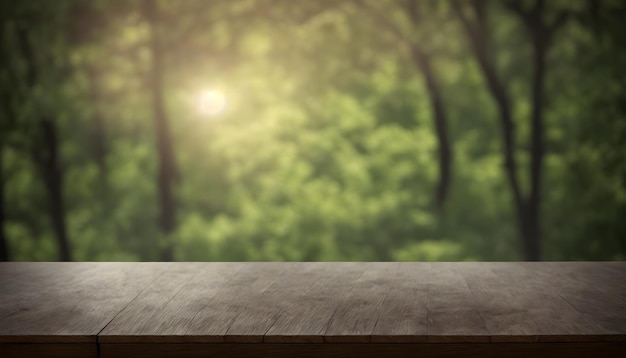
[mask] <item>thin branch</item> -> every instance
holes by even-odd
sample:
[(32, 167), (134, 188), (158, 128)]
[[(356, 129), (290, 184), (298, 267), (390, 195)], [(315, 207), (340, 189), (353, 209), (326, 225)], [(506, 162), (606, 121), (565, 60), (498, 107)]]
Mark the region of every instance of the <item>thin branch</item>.
[[(488, 34), (485, 30), (486, 22), (486, 16), (482, 18), (477, 16), (477, 20), (475, 24), (470, 21), (466, 15), (459, 2), (457, 2), (457, 6), (453, 6), (454, 10), (467, 32), (472, 49), (486, 80), (488, 88), (499, 109), (499, 115), (502, 128), (505, 162), (505, 168), (508, 180), (511, 186), (517, 211), (519, 217), (523, 216), (525, 209), (525, 202), (520, 185), (517, 172), (517, 164), (515, 156), (515, 124), (512, 117), (512, 106), (509, 97), (508, 90), (498, 74), (494, 64), (489, 55), (486, 38)], [(481, 11), (479, 8), (474, 11)], [(476, 7), (476, 2), (472, 4)]]

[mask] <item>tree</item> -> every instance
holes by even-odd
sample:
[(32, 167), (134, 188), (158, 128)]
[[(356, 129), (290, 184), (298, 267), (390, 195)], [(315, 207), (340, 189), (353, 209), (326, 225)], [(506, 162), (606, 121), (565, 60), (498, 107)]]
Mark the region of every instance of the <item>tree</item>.
[[(9, 261), (9, 253), (8, 240), (5, 228), (6, 219), (5, 210), (5, 185), (4, 150), (6, 143), (6, 136), (10, 129), (9, 123), (14, 117), (12, 113), (12, 109), (10, 103), (10, 95), (5, 84), (5, 75), (4, 71), (0, 80), (1, 85), (0, 90), (2, 107), (0, 110), (3, 116), (10, 119), (5, 122), (0, 123), (0, 261)], [(3, 21), (0, 25), (0, 54), (0, 66), (6, 68), (8, 64), (6, 60), (9, 53), (6, 49), (6, 44), (4, 40), (5, 36), (5, 24)]]
[[(438, 181), (435, 192), (435, 202), (439, 208), (443, 208), (450, 189), (452, 175), (453, 157), (453, 151), (449, 133), (448, 115), (439, 82), (431, 60), (433, 49), (427, 49), (423, 47), (425, 36), (420, 36), (420, 26), (424, 22), (418, 0), (407, 0), (401, 3), (401, 8), (410, 21), (412, 34), (407, 35), (394, 23), (387, 18), (382, 10), (369, 7), (362, 2), (358, 2), (372, 18), (389, 31), (401, 42), (405, 44), (413, 64), (424, 80), (429, 98), (432, 115), (432, 119), (438, 144)], [(428, 7), (427, 11), (434, 11), (434, 7)]]
[(176, 201), (174, 191), (176, 175), (176, 163), (166, 110), (163, 96), (163, 52), (160, 35), (162, 30), (159, 25), (159, 6), (158, 1), (144, 0), (142, 4), (143, 14), (150, 27), (150, 39), (149, 46), (152, 60), (150, 66), (148, 84), (151, 96), (152, 110), (156, 132), (156, 142), (159, 164), (157, 179), (160, 213), (158, 224), (167, 241), (161, 250), (160, 257), (161, 261), (173, 261), (173, 246), (168, 237), (174, 230), (176, 226)]
[(490, 47), (490, 41), (487, 9), (485, 1), (475, 0), (471, 2), (474, 20), (470, 19), (460, 3), (456, 4), (455, 10), (464, 27), (491, 94), (499, 109), (499, 116), (503, 132), (505, 168), (514, 199), (518, 225), (526, 259), (532, 261), (541, 260), (541, 230), (540, 215), (543, 162), (545, 153), (543, 116), (545, 99), (544, 87), (546, 71), (546, 56), (555, 31), (563, 25), (569, 14), (562, 10), (551, 23), (545, 21), (545, 0), (536, 0), (532, 8), (526, 11), (518, 1), (506, 1), (506, 6), (522, 19), (530, 35), (533, 51), (532, 102), (531, 131), (530, 145), (531, 149), (530, 173), (530, 189), (528, 195), (524, 195), (520, 186), (518, 175), (518, 165), (515, 158), (515, 125), (512, 113), (512, 104), (508, 87), (497, 70), (491, 55), (493, 51)]
[[(0, 1), (2, 55), (0, 59), (0, 257), (16, 260), (57, 260), (61, 238), (70, 239), (72, 260), (413, 260), (624, 259), (626, 199), (624, 101), (624, 6), (611, 1), (550, 2), (538, 1), (347, 0), (343, 1), (240, 0), (134, 1)], [(225, 110), (209, 117), (197, 111), (197, 98), (208, 89), (224, 94)]]
[[(38, 107), (37, 120), (38, 131), (37, 137), (42, 146), (32, 145), (32, 156), (34, 161), (39, 167), (48, 196), (48, 210), (54, 234), (57, 241), (60, 261), (71, 261), (72, 259), (65, 219), (66, 215), (63, 192), (63, 174), (60, 163), (58, 129), (51, 113), (38, 113), (42, 110)], [(24, 24), (20, 24), (17, 29), (17, 37), (20, 50), (26, 69), (25, 80), (28, 90), (33, 91), (39, 82), (40, 77), (34, 55), (32, 41)]]
[(5, 230), (5, 224), (6, 220), (5, 213), (5, 186), (4, 163), (4, 145), (5, 147), (3, 136), (0, 136), (0, 261), (9, 261), (9, 252), (7, 236)]

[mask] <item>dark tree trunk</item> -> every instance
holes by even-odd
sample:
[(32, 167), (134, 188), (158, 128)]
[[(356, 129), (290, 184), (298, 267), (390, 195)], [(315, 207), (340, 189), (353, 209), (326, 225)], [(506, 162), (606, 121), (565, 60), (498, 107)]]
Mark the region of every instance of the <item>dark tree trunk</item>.
[[(12, 123), (15, 119), (12, 113), (10, 94), (12, 92), (5, 88), (2, 88), (0, 100), (3, 107), (3, 111), (2, 115), (5, 116), (4, 120), (0, 125), (0, 261), (9, 261), (9, 255), (8, 241), (5, 229), (6, 222), (5, 205), (5, 185), (6, 181), (4, 167), (4, 150), (6, 143), (6, 138)], [(6, 46), (5, 39), (5, 27), (0, 25), (0, 54), (0, 66), (6, 69), (10, 68), (8, 59), (9, 53)]]
[(0, 261), (9, 261), (9, 252), (6, 234), (5, 229), (5, 223), (6, 219), (5, 214), (5, 201), (4, 197), (5, 191), (5, 182), (3, 160), (3, 143), (0, 142)]
[(65, 211), (63, 197), (63, 177), (59, 162), (59, 150), (57, 130), (55, 123), (45, 117), (40, 122), (40, 126), (44, 149), (45, 153), (41, 157), (44, 181), (48, 194), (49, 211), (54, 233), (57, 239), (59, 250), (59, 261), (71, 261), (71, 256), (69, 242), (65, 222)]
[(528, 201), (528, 236), (526, 242), (526, 257), (534, 262), (540, 260), (541, 254), (540, 249), (541, 235), (540, 216), (542, 173), (543, 175), (543, 163), (545, 150), (544, 145), (543, 101), (544, 95), (545, 65), (546, 46), (542, 31), (533, 36), (533, 60), (534, 68), (532, 88), (532, 108), (531, 141), (530, 193)]
[[(43, 144), (43, 148), (33, 148), (33, 156), (41, 171), (48, 196), (48, 201), (49, 213), (55, 237), (58, 245), (60, 261), (71, 261), (71, 254), (65, 221), (65, 209), (63, 199), (63, 177), (59, 162), (59, 144), (56, 125), (52, 120), (44, 115), (39, 118), (38, 124), (40, 132), (41, 140)], [(21, 26), (17, 33), (20, 50), (26, 64), (26, 82), (29, 88), (34, 88), (38, 81), (38, 76), (34, 54), (32, 50), (33, 47), (27, 34), (27, 30)]]
[[(357, 2), (372, 18), (386, 28), (407, 46), (414, 65), (423, 76), (428, 94), (431, 108), (436, 137), (438, 142), (439, 170), (439, 176), (435, 193), (435, 201), (438, 207), (442, 209), (448, 196), (452, 178), (453, 151), (448, 132), (448, 119), (438, 81), (433, 70), (430, 58), (411, 38), (406, 36), (399, 28), (389, 21), (377, 10), (367, 6), (362, 2)], [(410, 0), (405, 3), (405, 10), (411, 22), (416, 29), (420, 26), (421, 18), (418, 1), (414, 0)]]
[[(164, 106), (163, 95), (163, 82), (162, 77), (163, 73), (162, 52), (159, 35), (158, 20), (158, 5), (156, 1), (150, 0), (144, 0), (143, 5), (144, 15), (149, 24), (151, 33), (150, 44), (152, 59), (149, 82), (152, 104), (152, 109), (156, 131), (156, 142), (159, 164), (157, 183), (160, 209), (160, 215), (158, 223), (160, 230), (166, 237), (176, 228), (176, 201), (174, 195), (174, 188), (176, 176), (176, 169), (175, 160), (166, 111)], [(160, 252), (160, 260), (165, 261), (173, 261), (173, 248), (171, 243), (167, 242)]]
[(531, 150), (530, 175), (530, 191), (527, 202), (526, 213), (526, 222), (527, 234), (525, 242), (525, 252), (528, 259), (535, 261), (540, 260), (541, 256), (540, 244), (541, 240), (541, 210), (543, 164), (545, 153), (545, 136), (543, 115), (545, 104), (545, 91), (546, 59), (553, 35), (567, 20), (570, 14), (562, 10), (550, 23), (544, 19), (546, 0), (536, 0), (532, 8), (525, 10), (519, 1), (510, 0), (505, 3), (508, 8), (519, 17), (527, 28), (532, 45), (532, 55), (533, 71), (531, 91), (532, 110), (530, 146)]
[(438, 141), (439, 169), (439, 175), (436, 193), (436, 200), (438, 207), (442, 208), (448, 195), (451, 179), (451, 172), (453, 157), (451, 146), (448, 134), (448, 123), (447, 114), (444, 107), (441, 92), (437, 80), (433, 71), (429, 57), (420, 49), (413, 45), (411, 50), (414, 63), (423, 76), (425, 81), (430, 102), (435, 130), (436, 136)]
[(541, 258), (541, 209), (543, 165), (545, 150), (543, 111), (545, 106), (544, 99), (544, 87), (546, 71), (546, 58), (553, 33), (566, 22), (569, 16), (568, 12), (560, 12), (550, 24), (544, 20), (545, 0), (536, 0), (531, 9), (524, 9), (522, 1), (508, 0), (503, 2), (512, 12), (519, 16), (528, 29), (532, 43), (533, 57), (533, 71), (531, 91), (532, 110), (530, 144), (531, 158), (529, 171), (530, 187), (528, 197), (524, 198), (517, 180), (517, 166), (514, 160), (514, 130), (511, 107), (509, 103), (508, 91), (497, 75), (494, 64), (490, 62), (487, 46), (486, 15), (483, 0), (474, 0), (472, 4), (477, 20), (473, 25), (465, 15), (459, 3), (455, 7), (458, 16), (465, 28), (478, 61), (487, 81), (490, 91), (500, 110), (500, 118), (503, 125), (507, 174), (515, 198), (519, 229), (523, 244), (526, 260), (538, 262)]
[[(430, 103), (433, 123), (438, 144), (438, 154), (439, 176), (437, 184), (435, 199), (437, 206), (442, 209), (448, 196), (449, 190), (451, 184), (453, 157), (453, 151), (448, 132), (448, 117), (445, 108), (438, 80), (432, 67), (431, 59), (427, 53), (411, 39), (407, 39), (407, 41), (414, 64), (423, 77), (425, 82)], [(406, 12), (415, 30), (417, 30), (421, 24), (422, 18), (419, 1), (415, 0), (409, 0), (406, 4)], [(394, 28), (396, 33), (402, 38), (401, 31)]]
[(512, 115), (512, 107), (508, 90), (500, 78), (490, 56), (487, 42), (486, 15), (481, 0), (472, 2), (478, 20), (473, 25), (469, 20), (458, 3), (454, 7), (462, 23), (469, 38), (471, 47), (486, 81), (490, 93), (497, 105), (502, 132), (504, 155), (504, 166), (508, 183), (512, 191), (519, 233), (524, 248), (526, 260), (537, 260), (538, 257), (529, 256), (527, 249), (531, 233), (529, 229), (530, 219), (527, 213), (527, 206), (519, 183), (517, 170), (518, 166), (515, 157), (515, 125)]

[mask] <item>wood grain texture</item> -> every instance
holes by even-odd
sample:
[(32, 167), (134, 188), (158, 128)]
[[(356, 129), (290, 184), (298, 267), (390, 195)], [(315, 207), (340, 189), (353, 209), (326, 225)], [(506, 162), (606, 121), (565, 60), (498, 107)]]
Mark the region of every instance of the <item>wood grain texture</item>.
[(96, 342), (96, 336), (126, 304), (136, 296), (166, 268), (165, 264), (101, 263), (2, 263), (0, 269), (0, 342), (17, 343), (63, 343)]
[(464, 278), (457, 268), (458, 263), (433, 263), (429, 282), (428, 307), (428, 342), (489, 342), (490, 336), (485, 319), (481, 314), (479, 298), (473, 295)]
[(360, 263), (316, 263), (308, 278), (301, 280), (296, 290), (288, 290), (290, 299), (285, 299), (280, 306), (280, 315), (267, 332), (264, 338), (265, 342), (283, 343), (287, 342), (296, 343), (323, 342), (327, 337), (328, 328), (333, 316), (349, 293), (350, 289), (358, 282), (368, 264)]
[[(592, 323), (596, 328), (595, 333), (604, 336), (612, 336), (615, 340), (619, 337), (625, 338), (624, 325), (626, 321), (626, 271), (623, 266), (615, 263), (605, 263), (601, 264), (586, 262), (575, 265), (563, 265), (552, 262), (544, 266), (530, 265), (523, 265), (529, 272), (545, 282), (549, 282), (554, 293), (558, 295), (583, 317), (584, 321)], [(588, 332), (581, 332), (582, 336)]]
[[(616, 307), (610, 307), (611, 297), (600, 293), (593, 288), (596, 283), (582, 279), (578, 282), (567, 279), (559, 269), (563, 268), (566, 272), (577, 272), (585, 269), (585, 263), (573, 264), (565, 264), (543, 263), (539, 265), (535, 263), (500, 263), (491, 265), (494, 270), (498, 270), (499, 276), (518, 284), (507, 284), (506, 289), (519, 299), (529, 320), (533, 320), (537, 326), (536, 334), (538, 341), (546, 342), (581, 341), (594, 341), (603, 340), (607, 334), (615, 333), (615, 331), (602, 328), (594, 320), (592, 316), (584, 314), (569, 302), (572, 297), (587, 296), (588, 292), (592, 292), (592, 296), (596, 297), (598, 301), (588, 303), (602, 307), (602, 315), (608, 314), (603, 310), (612, 310)], [(592, 309), (597, 312), (598, 306)]]
[(324, 334), (324, 341), (344, 343), (357, 342), (369, 342), (379, 317), (385, 299), (394, 280), (399, 263), (372, 263), (363, 265), (362, 274), (354, 283), (344, 282), (344, 292), (329, 321), (328, 326)]
[(527, 314), (523, 300), (519, 295), (515, 295), (507, 289), (509, 282), (497, 274), (497, 264), (464, 263), (455, 268), (463, 277), (472, 294), (478, 302), (478, 309), (485, 322), (490, 333), (490, 340), (494, 342), (534, 342), (538, 340), (537, 334), (538, 328), (534, 320)]
[[(157, 282), (130, 303), (118, 314), (113, 319), (99, 335), (99, 341), (104, 343), (113, 342), (117, 343), (162, 342), (220, 342), (224, 339), (214, 333), (224, 323), (213, 316), (219, 308), (215, 301), (230, 299), (234, 290), (253, 279), (253, 269), (244, 263), (215, 263), (211, 264), (193, 263), (177, 263), (173, 268), (163, 273)], [(202, 332), (193, 323), (208, 321), (214, 319), (212, 327), (216, 330)], [(240, 274), (247, 266), (249, 271)]]
[[(623, 347), (626, 341), (626, 263), (564, 262), (512, 263), (0, 263), (0, 343), (5, 352), (17, 352), (19, 346), (32, 350), (47, 347), (67, 348), (74, 344), (83, 348), (98, 342), (103, 349), (127, 349), (136, 353), (142, 347), (190, 348), (195, 353), (214, 346), (215, 352), (240, 345), (263, 345), (269, 354), (279, 348), (288, 354), (292, 349), (320, 345), (312, 351), (342, 355), (340, 347), (404, 347), (439, 354), (428, 346), (451, 347), (492, 344), (496, 347), (554, 347), (563, 343), (567, 347), (592, 347), (591, 342), (603, 347)], [(354, 348), (368, 354), (368, 348)]]
[[(284, 339), (293, 342), (318, 342), (322, 340), (321, 335), (327, 324), (322, 315), (321, 309), (330, 305), (324, 305), (323, 301), (331, 296), (325, 295), (323, 289), (329, 294), (332, 284), (333, 278), (342, 273), (340, 268), (335, 265), (330, 265), (318, 263), (302, 263), (298, 269), (294, 270), (292, 264), (285, 264), (286, 268), (280, 278), (275, 280), (267, 289), (262, 292), (247, 306), (229, 327), (225, 341), (230, 342), (255, 342), (272, 341), (279, 342)], [(307, 322), (306, 327), (302, 327), (302, 322)]]
[(240, 344), (227, 343), (215, 344), (106, 344), (101, 347), (101, 358), (121, 357), (134, 358), (223, 358), (280, 358), (284, 357), (315, 358), (378, 358), (382, 357), (391, 358), (409, 357), (432, 358), (455, 357), (478, 358), (526, 358), (530, 357), (571, 358), (611, 358), (626, 356), (626, 343), (581, 343), (572, 342), (570, 343), (440, 343), (432, 344), (418, 343), (414, 344), (400, 343), (385, 344), (381, 343), (316, 343), (300, 344), (282, 343)]
[[(281, 263), (254, 263), (240, 273), (237, 278), (231, 280), (227, 288), (223, 290), (204, 306), (197, 314), (187, 330), (187, 335), (199, 337), (214, 337), (221, 342), (225, 341), (227, 335), (231, 341), (245, 342), (250, 341), (262, 341), (262, 335), (258, 329), (263, 329), (266, 323), (259, 321), (260, 325), (244, 328), (238, 325), (236, 330), (229, 332), (229, 330), (235, 320), (243, 314), (257, 310), (259, 297), (265, 293), (272, 292), (267, 290), (272, 284), (286, 279), (284, 272), (289, 269), (288, 265)], [(279, 302), (281, 297), (275, 297)]]
[(392, 283), (388, 290), (380, 311), (376, 325), (372, 334), (371, 341), (377, 343), (393, 342), (402, 343), (409, 343), (428, 342), (428, 303), (431, 263), (414, 263), (408, 264), (404, 263), (399, 265), (392, 279)]

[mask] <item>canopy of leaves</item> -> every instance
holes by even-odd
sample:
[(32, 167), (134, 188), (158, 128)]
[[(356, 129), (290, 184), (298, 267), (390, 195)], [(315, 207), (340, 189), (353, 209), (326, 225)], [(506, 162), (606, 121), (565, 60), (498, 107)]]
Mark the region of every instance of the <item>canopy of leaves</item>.
[[(420, 23), (411, 25), (410, 1), (369, 1), (213, 0), (159, 1), (158, 29), (163, 53), (163, 92), (178, 169), (175, 190), (178, 208), (175, 232), (165, 235), (158, 230), (157, 169), (158, 162), (147, 75), (152, 58), (149, 46), (150, 27), (142, 16), (140, 1), (18, 0), (1, 2), (0, 133), (3, 227), (11, 260), (56, 260), (57, 251), (41, 172), (34, 157), (44, 149), (35, 128), (40, 117), (51, 117), (58, 128), (66, 226), (75, 260), (156, 260), (163, 242), (173, 243), (176, 261), (253, 261), (523, 260), (510, 189), (505, 177), (501, 134), (497, 112), (461, 25), (453, 14), (457, 1), (417, 1)], [(562, 9), (572, 15), (554, 37), (547, 61), (545, 100), (546, 151), (541, 208), (544, 260), (626, 260), (626, 35), (621, 26), (626, 13), (623, 1), (550, 1), (550, 15)], [(531, 104), (531, 46), (523, 23), (499, 1), (487, 1), (494, 58), (512, 92), (518, 142), (516, 153), (524, 179), (529, 166), (528, 144)], [(450, 192), (443, 208), (432, 202), (438, 176), (438, 148), (427, 86), (411, 58), (407, 43), (419, 45), (430, 57), (445, 100), (454, 159)], [(224, 112), (209, 116), (198, 110), (198, 96), (207, 89), (221, 92), (227, 100)], [(36, 85), (29, 85), (27, 65), (19, 49), (20, 32), (34, 45), (34, 63), (39, 74)]]

